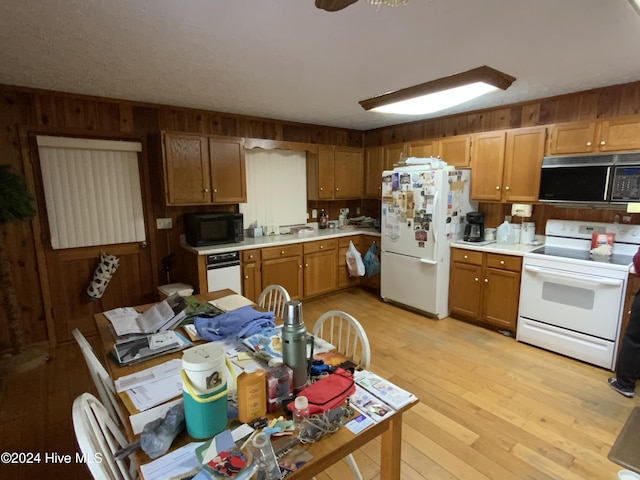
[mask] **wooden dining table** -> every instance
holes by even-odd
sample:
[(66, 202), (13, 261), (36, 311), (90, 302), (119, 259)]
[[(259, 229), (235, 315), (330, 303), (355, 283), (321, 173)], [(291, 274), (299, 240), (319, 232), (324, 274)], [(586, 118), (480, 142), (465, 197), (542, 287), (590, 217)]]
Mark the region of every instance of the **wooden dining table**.
[[(301, 469), (287, 476), (290, 480), (299, 480), (310, 479), (367, 443), (379, 437), (381, 441), (380, 454), (380, 480), (395, 480), (400, 479), (403, 413), (418, 403), (418, 399), (396, 411), (391, 415), (356, 435), (344, 427), (314, 443), (305, 445), (305, 448), (312, 457)], [(113, 347), (116, 339), (115, 332), (111, 324), (104, 314), (100, 313), (94, 316), (95, 321), (100, 338), (103, 360), (112, 379), (116, 380), (122, 377), (182, 356), (182, 352), (174, 352), (133, 365), (119, 366), (109, 353)], [(206, 302), (236, 293), (227, 289), (196, 295), (197, 300)], [(192, 438), (185, 431), (176, 437), (172, 449), (196, 440)], [(152, 461), (141, 449), (134, 455), (139, 466)], [(129, 440), (134, 442), (139, 436), (134, 435), (129, 421), (124, 426)], [(137, 311), (142, 312), (154, 304), (135, 307)], [(119, 407), (128, 419), (128, 411), (121, 401)]]

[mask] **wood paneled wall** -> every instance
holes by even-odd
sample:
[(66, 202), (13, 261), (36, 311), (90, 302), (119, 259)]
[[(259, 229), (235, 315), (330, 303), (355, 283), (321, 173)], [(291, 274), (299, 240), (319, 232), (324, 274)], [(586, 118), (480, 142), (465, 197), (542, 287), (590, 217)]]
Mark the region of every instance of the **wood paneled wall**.
[[(237, 210), (238, 205), (189, 208), (165, 207), (163, 197), (163, 184), (160, 131), (167, 130), (230, 136), (261, 138), (270, 140), (328, 144), (361, 147), (363, 132), (351, 130), (212, 112), (162, 106), (0, 85), (0, 163), (10, 165), (14, 172), (24, 174), (34, 193), (35, 189), (30, 173), (28, 144), (25, 137), (28, 132), (81, 136), (138, 137), (146, 141), (150, 191), (153, 217), (171, 217), (174, 221), (174, 229), (157, 231), (154, 225), (149, 225), (149, 236), (157, 258), (159, 278), (150, 280), (159, 285), (167, 282), (168, 278), (162, 270), (162, 259), (179, 250), (179, 237), (183, 230), (182, 215), (185, 211), (204, 211)], [(48, 340), (43, 298), (46, 294), (40, 287), (35, 236), (39, 231), (37, 218), (31, 222), (5, 226), (2, 231), (16, 288), (28, 343), (36, 343)], [(4, 309), (0, 308), (0, 353), (9, 348), (9, 326)], [(174, 265), (169, 277), (172, 282), (181, 280), (181, 265)]]
[[(0, 163), (10, 165), (14, 171), (24, 174), (33, 189), (34, 182), (30, 176), (28, 145), (23, 135), (29, 131), (83, 136), (140, 137), (146, 141), (150, 191), (153, 217), (172, 217), (175, 228), (159, 232), (150, 224), (150, 241), (154, 243), (159, 269), (163, 258), (178, 250), (182, 212), (189, 210), (236, 210), (238, 205), (211, 207), (187, 208), (165, 207), (163, 199), (163, 184), (161, 150), (159, 143), (159, 132), (164, 130), (346, 146), (380, 145), (468, 133), (640, 113), (640, 82), (630, 84), (616, 86), (515, 105), (384, 128), (366, 132), (199, 110), (153, 105), (144, 103), (85, 96), (0, 85)], [(32, 343), (48, 340), (42, 293), (40, 287), (35, 236), (39, 231), (37, 217), (33, 222), (6, 226), (2, 231), (9, 256), (28, 341)], [(614, 214), (606, 209), (591, 211), (534, 207), (534, 220), (541, 226), (546, 218), (588, 218), (611, 222)], [(500, 221), (510, 208), (502, 204), (486, 204), (487, 224)], [(7, 318), (0, 308), (0, 353), (9, 346)], [(170, 271), (172, 282), (180, 281), (180, 265)], [(167, 277), (160, 271), (156, 284), (167, 283)], [(376, 215), (366, 207), (372, 202), (364, 202), (363, 214)]]

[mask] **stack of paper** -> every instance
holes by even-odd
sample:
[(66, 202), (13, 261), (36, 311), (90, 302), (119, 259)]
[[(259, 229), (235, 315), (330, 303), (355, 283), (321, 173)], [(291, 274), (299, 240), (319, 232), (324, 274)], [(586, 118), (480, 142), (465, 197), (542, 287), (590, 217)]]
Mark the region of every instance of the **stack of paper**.
[(209, 302), (214, 306), (226, 312), (240, 308), (244, 306), (251, 305), (255, 305), (255, 303), (249, 299), (241, 295), (237, 294), (232, 294)]

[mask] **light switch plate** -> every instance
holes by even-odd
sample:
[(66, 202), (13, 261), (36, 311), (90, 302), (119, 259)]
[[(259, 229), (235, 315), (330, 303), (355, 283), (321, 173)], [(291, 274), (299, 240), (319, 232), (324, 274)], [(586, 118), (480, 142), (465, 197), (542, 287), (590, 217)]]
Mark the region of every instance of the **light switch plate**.
[(157, 217), (156, 222), (157, 229), (171, 229), (173, 226), (172, 222), (172, 218), (158, 218)]

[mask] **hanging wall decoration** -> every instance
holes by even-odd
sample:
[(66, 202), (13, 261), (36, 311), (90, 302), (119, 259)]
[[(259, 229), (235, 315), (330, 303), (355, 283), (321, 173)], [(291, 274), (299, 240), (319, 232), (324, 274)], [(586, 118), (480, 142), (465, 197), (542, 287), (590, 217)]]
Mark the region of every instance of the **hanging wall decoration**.
[(110, 255), (103, 251), (101, 254), (101, 260), (94, 273), (93, 279), (87, 289), (87, 294), (91, 300), (95, 301), (101, 298), (105, 290), (113, 275), (119, 267), (119, 258), (113, 255)]

